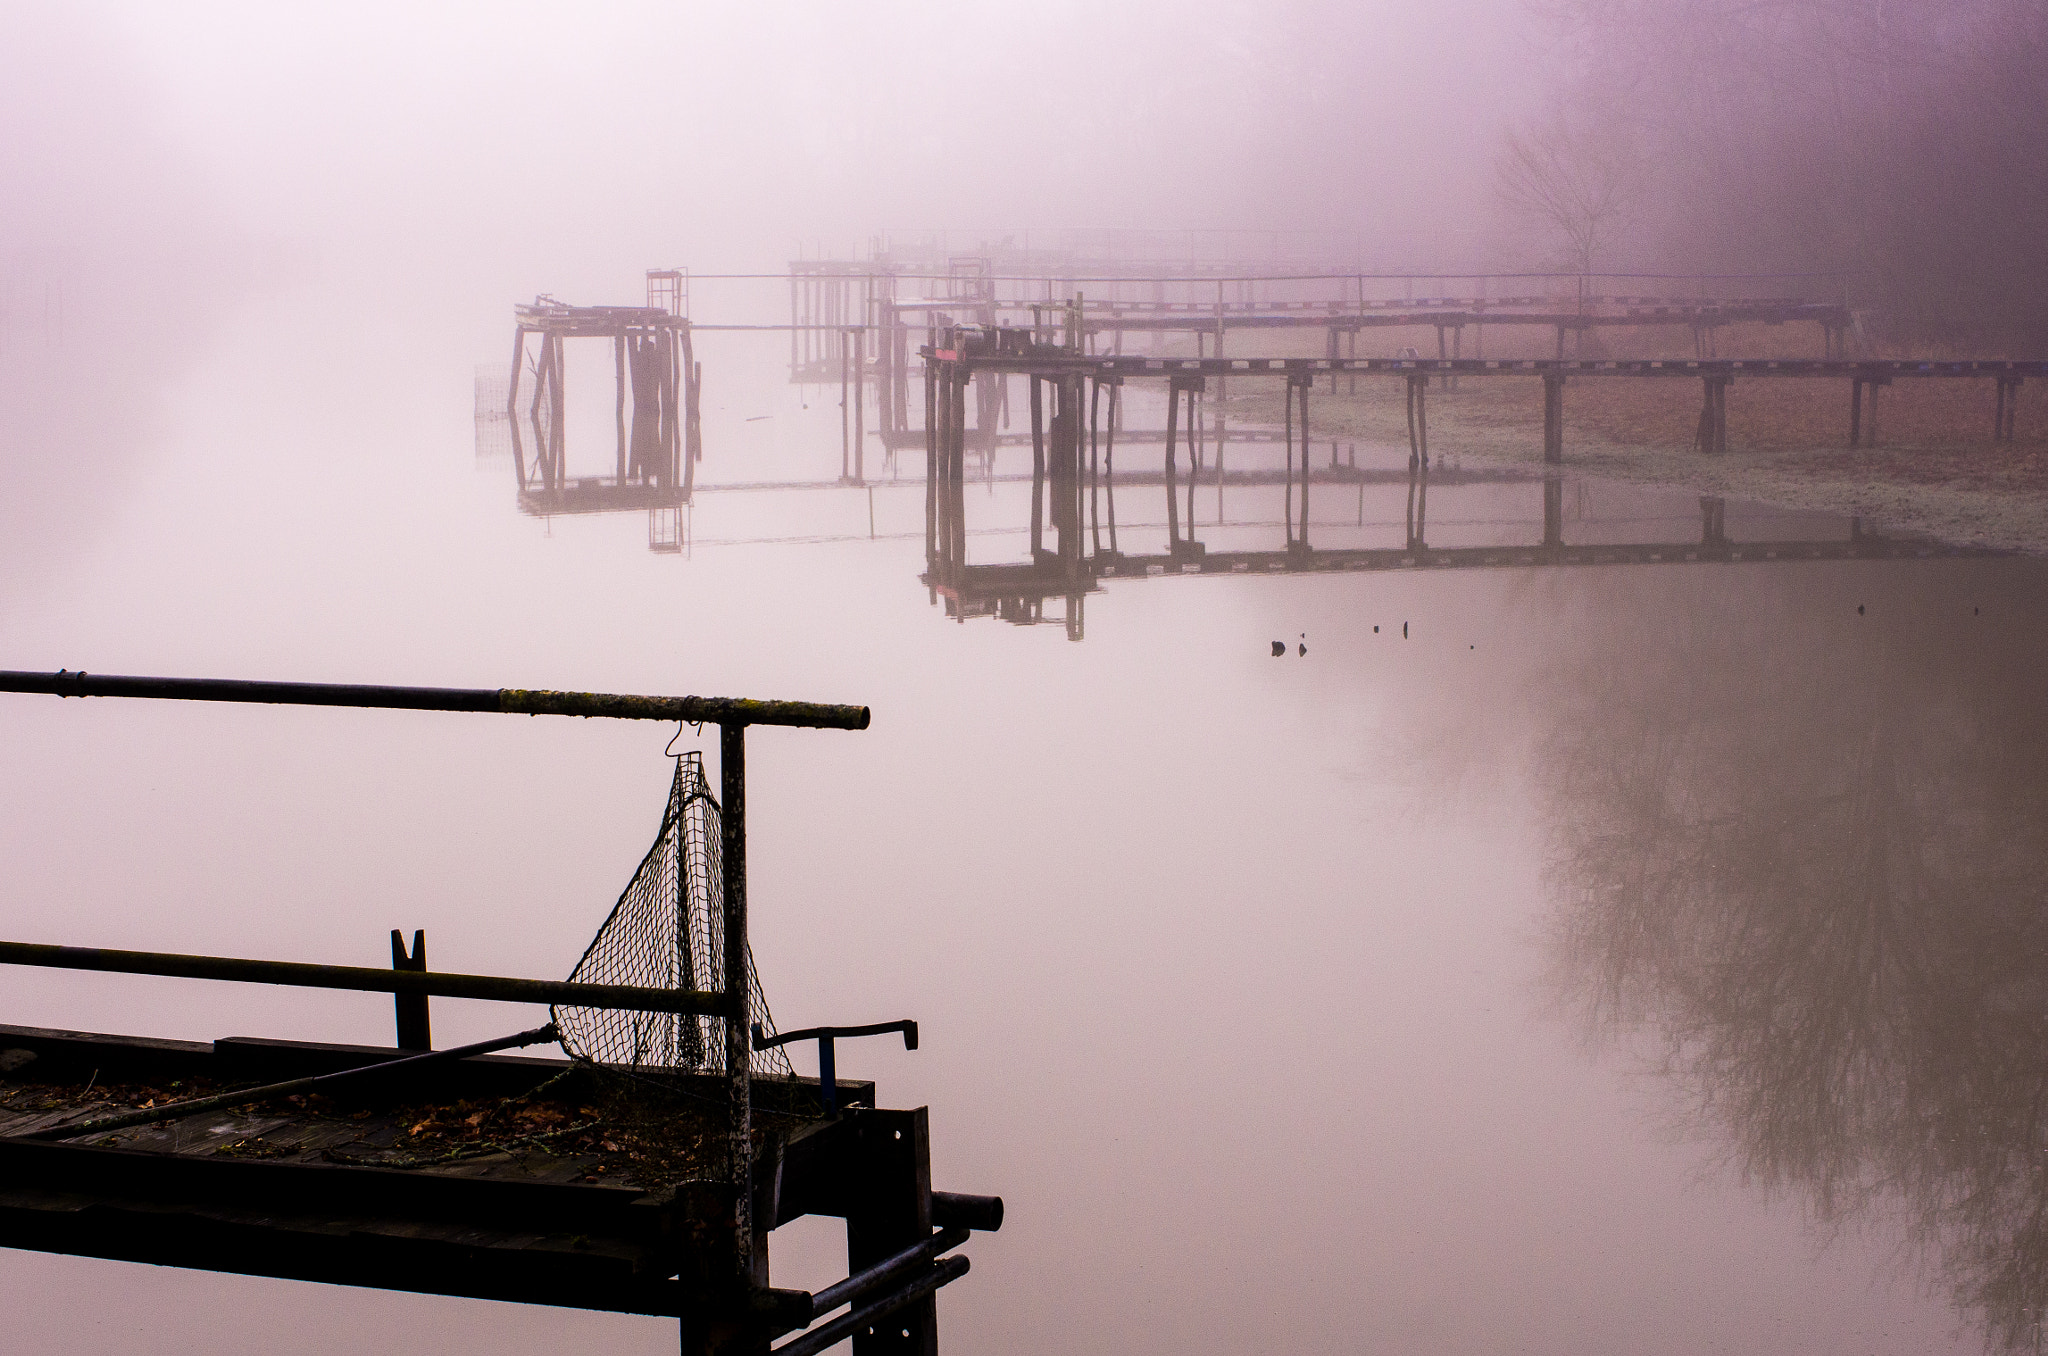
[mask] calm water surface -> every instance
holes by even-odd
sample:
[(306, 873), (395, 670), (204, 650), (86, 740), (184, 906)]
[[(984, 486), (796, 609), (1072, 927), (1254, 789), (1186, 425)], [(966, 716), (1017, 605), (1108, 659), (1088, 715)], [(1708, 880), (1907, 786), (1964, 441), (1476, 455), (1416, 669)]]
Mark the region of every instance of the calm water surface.
[[(937, 1186), (1005, 1196), (1010, 1220), (940, 1303), (949, 1352), (1926, 1352), (2034, 1345), (2048, 1271), (2047, 1007), (2044, 568), (2021, 559), (1747, 563), (1114, 581), (1086, 600), (1086, 632), (947, 620), (922, 586), (922, 502), (911, 485), (860, 493), (706, 494), (687, 558), (650, 554), (641, 516), (539, 523), (513, 511), (510, 468), (472, 457), (468, 351), (277, 354), (255, 338), (212, 351), (169, 389), (118, 485), (95, 488), (95, 531), (56, 560), (9, 560), (0, 643), (6, 667), (780, 696), (871, 704), (870, 732), (759, 731), (752, 740), (754, 947), (783, 1026), (917, 1017), (924, 1048), (849, 1047), (840, 1059), (894, 1105), (931, 1105)], [(9, 697), (0, 704), (0, 934), (27, 940), (381, 964), (390, 927), (427, 928), (437, 967), (566, 975), (657, 827), (671, 730), (457, 715), (190, 707)], [(672, 1351), (673, 1324), (6, 1253), (0, 1267), (11, 1345), (51, 1351)], [(5, 1021), (200, 1039), (239, 1034), (388, 1042), (388, 1001), (164, 980), (9, 973)], [(838, 393), (781, 386), (775, 342), (706, 347), (711, 479), (838, 474)], [(1437, 485), (1428, 510), (1435, 545), (1534, 540), (1542, 529), (1536, 484)], [(1695, 539), (1698, 501), (1573, 483), (1566, 530), (1575, 541)], [(806, 1221), (775, 1236), (778, 1283), (836, 1280), (834, 1226)], [(1318, 503), (1359, 542), (1401, 542), (1404, 485)], [(501, 1034), (532, 1014), (446, 1001), (434, 1013), (442, 1043)], [(1841, 537), (1847, 525), (1728, 507), (1731, 537)], [(994, 485), (969, 504), (980, 525), (1015, 527), (1020, 487)], [(609, 390), (571, 408), (575, 427), (607, 432)], [(1277, 522), (1280, 511), (1246, 490), (1232, 517)], [(1023, 538), (991, 530), (975, 551), (1015, 557)]]

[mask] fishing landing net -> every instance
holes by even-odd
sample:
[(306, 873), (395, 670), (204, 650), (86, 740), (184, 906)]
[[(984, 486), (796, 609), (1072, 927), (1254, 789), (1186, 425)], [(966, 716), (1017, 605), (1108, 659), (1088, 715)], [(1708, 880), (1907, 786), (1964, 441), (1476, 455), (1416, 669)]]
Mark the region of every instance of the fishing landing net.
[[(678, 757), (666, 808), (656, 840), (570, 976), (570, 981), (717, 992), (723, 989), (725, 943), (722, 902), (721, 811), (706, 782), (700, 754), (691, 751)], [(572, 1056), (600, 1065), (654, 1072), (725, 1072), (723, 1021), (716, 1017), (560, 1006), (551, 1009), (563, 1046)], [(749, 948), (746, 965), (752, 1019), (772, 1034), (774, 1029)], [(757, 1073), (792, 1076), (792, 1067), (782, 1047), (752, 1053), (752, 1070)]]

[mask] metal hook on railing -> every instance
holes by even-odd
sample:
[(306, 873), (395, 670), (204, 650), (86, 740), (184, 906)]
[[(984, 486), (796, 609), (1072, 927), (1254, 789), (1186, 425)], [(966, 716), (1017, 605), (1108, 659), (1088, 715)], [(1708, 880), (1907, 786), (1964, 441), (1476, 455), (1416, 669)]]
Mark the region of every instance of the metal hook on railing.
[(816, 1039), (818, 1043), (821, 1106), (827, 1118), (837, 1114), (836, 1072), (834, 1041), (840, 1037), (860, 1037), (902, 1032), (906, 1050), (917, 1050), (919, 1040), (917, 1024), (913, 1019), (857, 1026), (820, 1026), (769, 1036), (759, 1022), (752, 1025), (753, 1050), (760, 1051), (807, 1039)]

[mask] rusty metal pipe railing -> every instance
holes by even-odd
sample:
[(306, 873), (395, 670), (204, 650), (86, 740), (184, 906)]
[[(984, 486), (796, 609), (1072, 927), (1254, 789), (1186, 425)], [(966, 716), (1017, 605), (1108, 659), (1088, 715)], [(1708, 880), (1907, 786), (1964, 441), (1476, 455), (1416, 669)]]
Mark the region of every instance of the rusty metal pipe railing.
[(125, 676), (61, 670), (56, 673), (0, 670), (0, 692), (46, 693), (66, 697), (120, 697), (371, 708), (479, 712), (692, 722), (734, 727), (770, 725), (859, 730), (869, 727), (870, 711), (866, 706), (752, 699), (658, 696), (513, 688), (479, 689)]
[(114, 950), (0, 941), (0, 964), (7, 964), (373, 992), (419, 994), (470, 999), (725, 1017), (735, 1009), (729, 997), (723, 993), (424, 971), (410, 971), (166, 953)]
[(770, 1348), (770, 1356), (814, 1356), (876, 1323), (879, 1319), (920, 1300), (969, 1272), (970, 1262), (966, 1256), (954, 1255), (940, 1260), (932, 1268), (893, 1293), (820, 1326), (795, 1336), (781, 1346)]
[(942, 1230), (861, 1272), (812, 1294), (815, 1314), (824, 1314), (844, 1304), (859, 1305), (861, 1301), (906, 1279), (934, 1259), (965, 1243), (970, 1235), (968, 1229), (956, 1227)]

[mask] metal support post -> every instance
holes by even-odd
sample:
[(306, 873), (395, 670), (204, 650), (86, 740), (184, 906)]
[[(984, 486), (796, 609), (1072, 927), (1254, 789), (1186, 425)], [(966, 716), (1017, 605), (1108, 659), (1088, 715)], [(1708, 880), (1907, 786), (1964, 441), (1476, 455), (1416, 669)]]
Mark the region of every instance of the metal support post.
[[(422, 1051), (431, 1050), (429, 999), (426, 993), (399, 993), (394, 995), (397, 1046), (402, 1049)], [(411, 952), (407, 951), (401, 930), (391, 930), (392, 968), (401, 971), (426, 972), (424, 930), (416, 930)]]
[(736, 1283), (742, 1290), (767, 1278), (756, 1276), (752, 1203), (750, 1000), (747, 959), (745, 725), (727, 724), (720, 727), (722, 796), (720, 808), (721, 830), (723, 984), (729, 1008), (724, 1019), (724, 1044), (728, 1089), (728, 1179), (733, 1190)]

